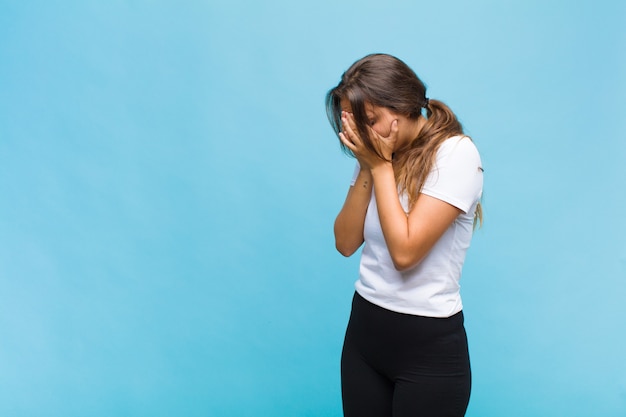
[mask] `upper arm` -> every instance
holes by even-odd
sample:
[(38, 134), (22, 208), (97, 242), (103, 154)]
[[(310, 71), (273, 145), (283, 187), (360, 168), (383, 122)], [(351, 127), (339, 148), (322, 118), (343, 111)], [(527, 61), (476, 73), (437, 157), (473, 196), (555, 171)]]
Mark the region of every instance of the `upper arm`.
[(466, 137), (451, 139), (443, 143), (438, 153), (436, 167), (426, 181), (422, 190), (409, 214), (408, 229), (410, 240), (410, 244), (414, 245), (414, 249), (424, 248), (418, 252), (425, 252), (422, 257), (430, 250), (461, 213), (467, 212), (481, 195), (483, 182), (482, 165), (478, 152), (472, 141)]
[(408, 215), (408, 238), (406, 251), (403, 251), (405, 256), (401, 258), (393, 259), (397, 269), (407, 269), (415, 265), (423, 259), (445, 232), (452, 224), (462, 211), (458, 208), (444, 201), (425, 194), (420, 194), (416, 202)]
[(388, 243), (393, 261), (397, 269), (407, 269), (414, 266), (424, 258), (460, 214), (469, 211), (473, 204), (480, 196), (482, 192), (482, 166), (478, 152), (471, 140), (464, 138), (451, 138), (443, 143), (438, 150), (436, 162), (424, 184), (421, 191), (407, 216), (407, 222), (403, 224), (402, 232), (393, 235)]

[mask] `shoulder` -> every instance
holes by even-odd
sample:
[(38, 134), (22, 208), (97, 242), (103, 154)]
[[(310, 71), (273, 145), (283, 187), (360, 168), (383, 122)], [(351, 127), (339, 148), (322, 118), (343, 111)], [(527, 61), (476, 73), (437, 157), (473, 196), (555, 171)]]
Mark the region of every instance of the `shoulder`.
[(459, 153), (466, 154), (469, 156), (480, 156), (477, 148), (472, 140), (469, 136), (462, 135), (458, 135), (449, 138), (443, 141), (439, 147), (437, 153), (442, 155), (446, 155), (452, 153)]
[(483, 168), (477, 148), (468, 136), (454, 136), (444, 141), (438, 149), (435, 163), (422, 188), (423, 193), (450, 203), (467, 213), (473, 204), (482, 194), (483, 176)]
[(437, 168), (440, 168), (445, 165), (453, 165), (451, 166), (466, 165), (469, 167), (478, 167), (482, 168), (482, 164), (479, 152), (476, 146), (470, 137), (461, 135), (451, 137), (443, 141), (437, 150), (436, 161)]

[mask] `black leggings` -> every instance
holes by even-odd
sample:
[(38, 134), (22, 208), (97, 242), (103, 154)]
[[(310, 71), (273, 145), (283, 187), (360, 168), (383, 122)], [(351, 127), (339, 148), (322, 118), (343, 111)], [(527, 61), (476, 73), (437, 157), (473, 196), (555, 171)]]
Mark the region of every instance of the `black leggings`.
[(460, 312), (449, 318), (433, 318), (393, 312), (370, 303), (359, 295), (355, 294), (343, 348), (341, 363), (342, 397), (344, 417), (464, 417), (469, 400), (471, 384), (471, 374), (463, 314)]

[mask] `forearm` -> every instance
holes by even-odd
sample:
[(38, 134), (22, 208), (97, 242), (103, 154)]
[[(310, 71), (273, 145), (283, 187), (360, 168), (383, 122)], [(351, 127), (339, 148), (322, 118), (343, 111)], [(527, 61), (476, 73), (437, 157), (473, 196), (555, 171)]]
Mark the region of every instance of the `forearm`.
[(387, 247), (395, 267), (399, 270), (411, 268), (423, 259), (461, 212), (460, 209), (446, 202), (427, 195), (421, 194), (413, 204), (410, 213), (406, 214), (401, 204), (398, 196), (394, 173), (391, 164), (382, 164), (372, 169), (375, 194), (381, 226)]
[(344, 256), (350, 256), (360, 247), (364, 240), (363, 231), (365, 218), (371, 195), (373, 182), (371, 174), (368, 170), (362, 169), (357, 177), (355, 184), (351, 186), (343, 206), (335, 221), (334, 228), (336, 249)]
[(410, 237), (409, 222), (407, 214), (401, 205), (398, 194), (394, 171), (391, 163), (385, 163), (379, 165), (372, 169), (372, 174), (374, 183), (375, 195), (378, 211), (381, 226), (389, 252), (396, 267), (404, 264), (403, 260), (410, 249)]

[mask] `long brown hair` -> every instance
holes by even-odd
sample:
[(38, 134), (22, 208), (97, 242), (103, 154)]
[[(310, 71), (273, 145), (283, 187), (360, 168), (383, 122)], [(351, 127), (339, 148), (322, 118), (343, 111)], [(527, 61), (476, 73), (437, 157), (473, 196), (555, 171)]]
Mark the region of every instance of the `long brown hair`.
[[(397, 150), (397, 157), (393, 161), (394, 170), (399, 190), (408, 194), (409, 207), (413, 206), (435, 162), (437, 151), (442, 142), (453, 136), (463, 135), (462, 125), (449, 107), (441, 101), (426, 98), (426, 87), (411, 68), (398, 58), (385, 54), (371, 54), (357, 61), (342, 75), (340, 83), (326, 94), (326, 109), (328, 118), (337, 135), (342, 130), (341, 121), (341, 100), (346, 98), (350, 103), (358, 133), (367, 148), (383, 158), (370, 134), (365, 106), (366, 103), (379, 107), (383, 107), (414, 120), (424, 116), (421, 109), (425, 109), (426, 122), (417, 137), (404, 148)], [(476, 210), (474, 223), (482, 222), (482, 210), (479, 202)], [(351, 151), (340, 142), (342, 149), (348, 154), (354, 156)]]

